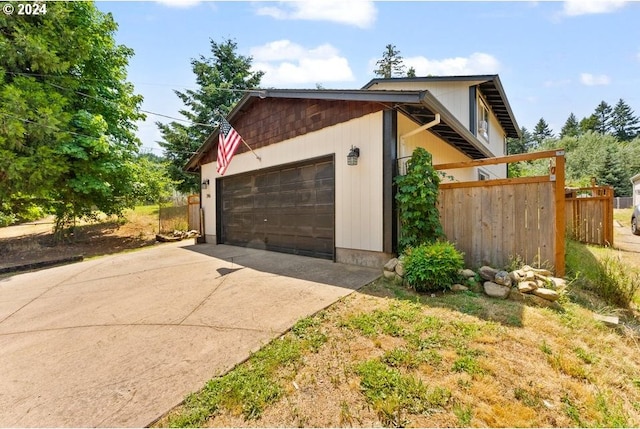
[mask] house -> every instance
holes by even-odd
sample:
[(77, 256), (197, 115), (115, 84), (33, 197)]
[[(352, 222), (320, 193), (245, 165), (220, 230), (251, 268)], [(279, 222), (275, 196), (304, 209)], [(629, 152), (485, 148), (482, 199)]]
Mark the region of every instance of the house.
[[(518, 137), (520, 132), (498, 76), (493, 74), (472, 76), (375, 79), (359, 90), (324, 90), (278, 89), (258, 90), (247, 93), (226, 118), (255, 153), (241, 144), (223, 178), (216, 173), (218, 130), (213, 132), (189, 161), (185, 169), (200, 174), (203, 185), (200, 200), (204, 215), (205, 242), (252, 247), (331, 259), (335, 261), (370, 266), (380, 266), (397, 250), (398, 228), (393, 180), (416, 147), (424, 147), (432, 154), (434, 164), (462, 161), (504, 155), (507, 137)], [(456, 180), (477, 180), (506, 177), (506, 166), (458, 169), (452, 172)]]
[(640, 204), (640, 173), (631, 177), (630, 180), (632, 184), (632, 188), (633, 206)]

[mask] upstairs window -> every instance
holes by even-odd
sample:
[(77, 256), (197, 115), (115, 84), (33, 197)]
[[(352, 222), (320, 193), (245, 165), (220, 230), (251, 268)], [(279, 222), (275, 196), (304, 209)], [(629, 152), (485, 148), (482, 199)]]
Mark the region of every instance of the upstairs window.
[(479, 98), (478, 105), (478, 136), (482, 136), (484, 139), (489, 140), (489, 110), (487, 106), (483, 100)]

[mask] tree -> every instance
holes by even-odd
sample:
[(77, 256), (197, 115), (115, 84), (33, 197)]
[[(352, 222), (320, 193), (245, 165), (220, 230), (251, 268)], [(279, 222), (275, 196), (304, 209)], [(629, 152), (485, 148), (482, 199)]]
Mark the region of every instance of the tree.
[(197, 90), (174, 91), (186, 106), (180, 112), (191, 124), (183, 124), (175, 121), (168, 124), (157, 122), (164, 140), (158, 143), (165, 149), (164, 155), (170, 162), (169, 172), (172, 179), (177, 182), (177, 189), (187, 193), (196, 191), (199, 187), (198, 178), (183, 171), (184, 167), (190, 158), (214, 129), (222, 116), (226, 116), (247, 90), (258, 87), (264, 72), (251, 70), (252, 58), (237, 54), (237, 43), (228, 39), (221, 44), (210, 40), (212, 57), (201, 56), (191, 61), (192, 71), (196, 76)]
[(111, 15), (102, 13), (91, 2), (47, 2), (47, 15), (18, 17), (0, 14), (0, 172), (0, 200), (2, 213), (18, 217), (36, 205), (56, 213), (58, 229), (77, 217), (90, 216), (98, 210), (110, 215), (119, 214), (132, 203), (132, 164), (140, 144), (135, 134), (135, 122), (145, 117), (138, 110), (143, 97), (135, 94), (132, 85), (126, 81), (126, 68), (133, 51), (125, 46), (116, 44), (115, 37), (117, 26)]
[(532, 136), (532, 138), (536, 145), (538, 148), (544, 141), (553, 137), (553, 133), (548, 124), (544, 119), (545, 118), (540, 118), (535, 127)]
[(629, 141), (634, 139), (638, 134), (640, 130), (640, 120), (635, 116), (633, 111), (630, 106), (625, 103), (623, 99), (619, 99), (614, 108), (611, 118), (611, 126), (613, 135), (622, 141)]
[[(515, 154), (526, 153), (528, 148), (531, 146), (532, 136), (530, 132), (526, 129), (523, 125), (521, 128), (521, 138), (507, 138), (507, 155), (511, 155)], [(521, 167), (519, 163), (512, 163), (507, 165), (508, 173), (508, 177), (519, 177), (521, 174)]]
[(376, 62), (376, 68), (374, 71), (375, 75), (385, 78), (389, 78), (401, 76), (404, 74), (405, 67), (403, 63), (403, 59), (395, 45), (389, 44), (385, 47), (382, 58)]
[(580, 135), (580, 128), (576, 116), (571, 112), (560, 132), (559, 136), (561, 139), (565, 137), (574, 137)]
[(593, 113), (591, 116), (585, 117), (580, 121), (579, 126), (580, 134), (584, 134), (588, 132), (598, 132), (599, 125), (599, 121), (598, 117)]
[(603, 162), (597, 170), (595, 175), (598, 185), (608, 185), (613, 187), (615, 196), (626, 196), (630, 194), (631, 187), (628, 178), (622, 165), (622, 161), (619, 156), (616, 146), (607, 146), (605, 150)]
[(415, 78), (416, 76), (416, 72), (414, 67), (410, 67), (407, 72), (407, 77), (410, 78)]
[(596, 107), (594, 114), (597, 119), (596, 131), (601, 134), (607, 134), (611, 129), (612, 109), (610, 105), (604, 101), (600, 101), (602, 102)]

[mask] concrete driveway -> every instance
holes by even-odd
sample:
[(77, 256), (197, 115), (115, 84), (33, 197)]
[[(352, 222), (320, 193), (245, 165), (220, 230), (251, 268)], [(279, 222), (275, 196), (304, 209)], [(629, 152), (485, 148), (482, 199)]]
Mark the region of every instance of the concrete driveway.
[(224, 373), (269, 341), (287, 330), (299, 319), (322, 309), (377, 277), (379, 270), (344, 265), (322, 260), (229, 246), (197, 245), (183, 242), (0, 279), (0, 427), (145, 427), (181, 401), (187, 393), (198, 390), (207, 380)]

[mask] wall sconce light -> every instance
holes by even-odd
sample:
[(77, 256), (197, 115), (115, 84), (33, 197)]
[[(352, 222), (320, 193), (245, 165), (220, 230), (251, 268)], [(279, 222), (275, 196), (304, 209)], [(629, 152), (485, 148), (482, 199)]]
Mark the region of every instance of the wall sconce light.
[(206, 179), (202, 181), (202, 189), (207, 189), (210, 182), (209, 179)]
[(352, 166), (353, 166), (357, 165), (358, 161), (358, 157), (360, 156), (360, 149), (357, 147), (352, 146), (350, 151), (348, 155), (347, 156), (347, 165)]

